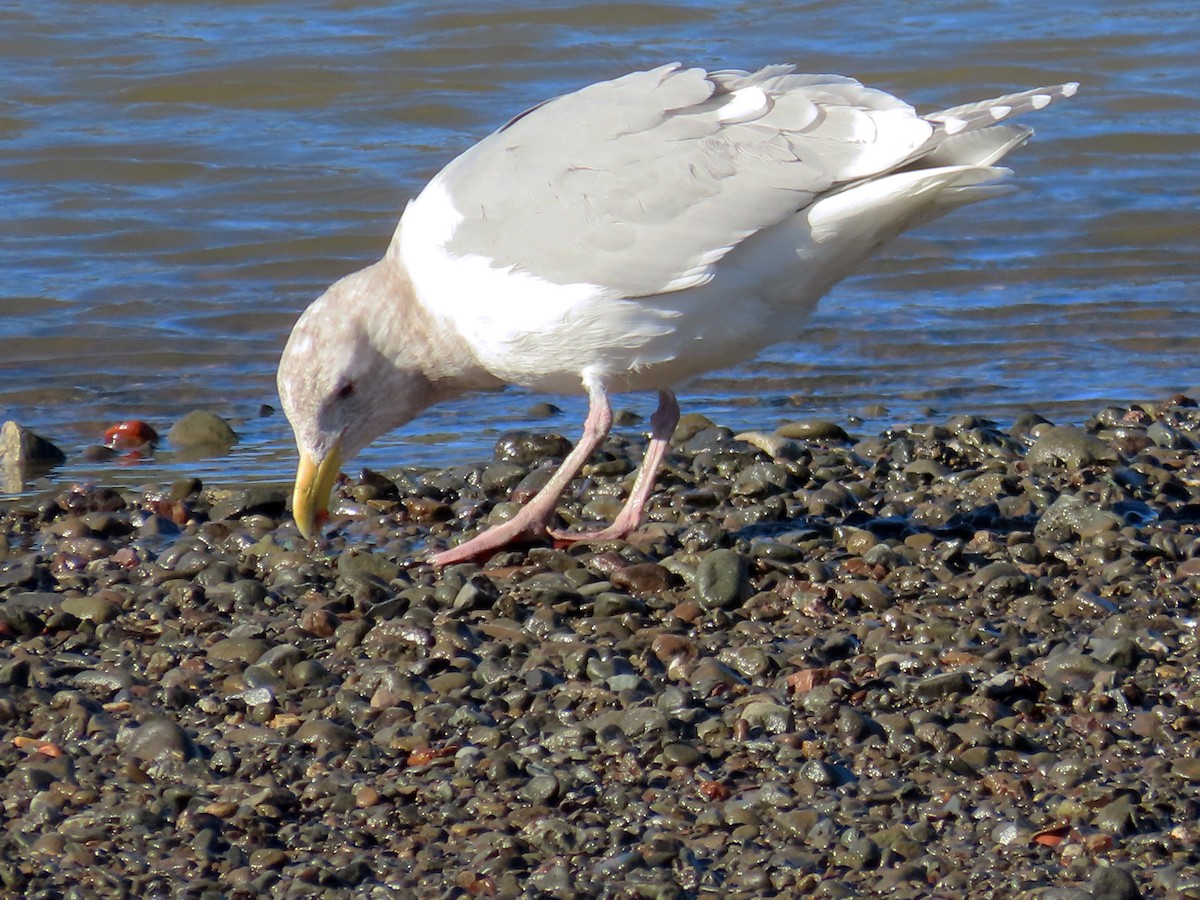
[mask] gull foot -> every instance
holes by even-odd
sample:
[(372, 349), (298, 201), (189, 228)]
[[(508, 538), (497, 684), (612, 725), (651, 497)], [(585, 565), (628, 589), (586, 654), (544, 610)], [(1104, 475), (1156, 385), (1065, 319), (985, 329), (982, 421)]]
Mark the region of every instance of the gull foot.
[(555, 529), (547, 529), (547, 534), (557, 542), (566, 543), (594, 542), (624, 539), (636, 528), (614, 523), (613, 525), (594, 531), (573, 532)]
[(490, 555), (512, 545), (532, 543), (546, 536), (549, 532), (546, 522), (538, 517), (524, 515), (524, 510), (512, 519), (488, 529), (465, 542), (430, 556), (429, 560), (435, 567), (439, 567), (475, 560), (486, 555)]

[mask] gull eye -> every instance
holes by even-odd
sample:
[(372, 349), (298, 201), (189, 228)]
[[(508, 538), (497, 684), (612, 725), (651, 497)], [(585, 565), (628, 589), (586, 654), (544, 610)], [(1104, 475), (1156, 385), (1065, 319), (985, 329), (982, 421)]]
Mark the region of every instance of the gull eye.
[(335, 395), (339, 400), (345, 400), (354, 394), (356, 387), (355, 381), (348, 381), (344, 383), (336, 390)]

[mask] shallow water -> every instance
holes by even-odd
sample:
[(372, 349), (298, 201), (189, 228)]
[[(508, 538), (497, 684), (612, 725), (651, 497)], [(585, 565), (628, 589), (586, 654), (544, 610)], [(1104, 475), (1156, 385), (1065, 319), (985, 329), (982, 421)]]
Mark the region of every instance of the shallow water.
[[(55, 476), (135, 485), (195, 473), (211, 484), (288, 480), (295, 456), (274, 390), (274, 366), (292, 320), (327, 284), (381, 254), (404, 202), (451, 157), (530, 104), (600, 79), (675, 59), (703, 65), (750, 67), (786, 60), (810, 71), (838, 71), (893, 91), (927, 109), (1033, 85), (1080, 80), (1079, 96), (1029, 119), (1039, 134), (1011, 158), (1022, 192), (963, 210), (896, 242), (873, 266), (826, 297), (804, 345), (775, 348), (750, 365), (702, 378), (681, 391), (682, 405), (736, 428), (772, 427), (782, 420), (819, 414), (871, 431), (892, 422), (967, 411), (1005, 419), (1028, 407), (1066, 422), (1104, 402), (1163, 396), (1200, 385), (1200, 98), (1200, 23), (1189, 0), (1139, 4), (908, 2), (812, 4), (778, 2), (417, 4), (346, 1), (333, 4), (51, 2), (0, 6), (0, 414), (49, 436), (73, 457)], [(414, 463), (453, 464), (487, 456), (498, 432), (530, 423), (534, 395), (513, 391), (446, 404), (376, 444), (357, 461), (378, 467)], [(80, 452), (116, 420), (141, 417), (162, 428), (197, 406), (229, 417), (244, 439), (232, 456), (208, 461), (159, 457), (131, 466), (82, 462)], [(584, 408), (580, 398), (550, 398), (565, 412), (539, 424), (575, 436)], [(648, 415), (653, 398), (633, 396), (620, 401)]]

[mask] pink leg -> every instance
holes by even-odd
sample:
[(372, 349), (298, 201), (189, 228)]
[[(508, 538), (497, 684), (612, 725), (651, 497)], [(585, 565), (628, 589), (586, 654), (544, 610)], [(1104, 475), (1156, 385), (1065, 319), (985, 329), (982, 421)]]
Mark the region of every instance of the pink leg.
[(605, 386), (600, 383), (588, 384), (589, 396), (589, 409), (582, 436), (547, 484), (511, 519), (489, 529), (466, 542), (434, 555), (429, 560), (436, 566), (444, 566), (473, 559), (486, 553), (492, 553), (514, 542), (539, 538), (547, 534), (549, 524), (560, 496), (578, 472), (603, 441), (612, 426), (612, 413)]
[(651, 439), (628, 500), (614, 522), (609, 527), (593, 532), (566, 532), (553, 530), (549, 532), (555, 539), (575, 542), (584, 541), (613, 540), (623, 538), (636, 529), (643, 521), (646, 503), (653, 489), (659, 469), (669, 448), (671, 438), (679, 419), (680, 412), (676, 399), (672, 393), (664, 390), (659, 392), (659, 406), (651, 418)]

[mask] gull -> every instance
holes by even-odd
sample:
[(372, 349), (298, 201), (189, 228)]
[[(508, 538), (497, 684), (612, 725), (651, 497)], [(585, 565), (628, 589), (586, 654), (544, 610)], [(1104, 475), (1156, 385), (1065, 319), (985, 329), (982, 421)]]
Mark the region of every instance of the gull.
[[(547, 393), (585, 392), (589, 405), (581, 437), (541, 491), (509, 519), (430, 557), (437, 567), (483, 557), (507, 546), (549, 537), (564, 541), (618, 540), (639, 527), (679, 416), (674, 386), (698, 374), (746, 361), (771, 344), (803, 340), (806, 319), (823, 294), (899, 233), (973, 202), (1009, 192), (1008, 170), (995, 164), (1033, 133), (1009, 120), (1075, 94), (1077, 83), (1037, 88), (921, 115), (903, 100), (844, 76), (798, 74), (792, 66), (710, 71), (674, 63), (591, 85), (523, 112), (446, 165), (405, 209), (383, 259), (336, 282), (303, 312), (289, 336), (278, 369), (278, 389), (300, 456), (291, 503), (299, 533), (312, 538), (326, 518), (330, 494), (341, 465), (374, 439), (461, 394), (515, 385)], [(645, 457), (623, 508), (610, 526), (588, 533), (552, 529), (557, 501), (611, 429), (614, 392), (658, 391)]]

